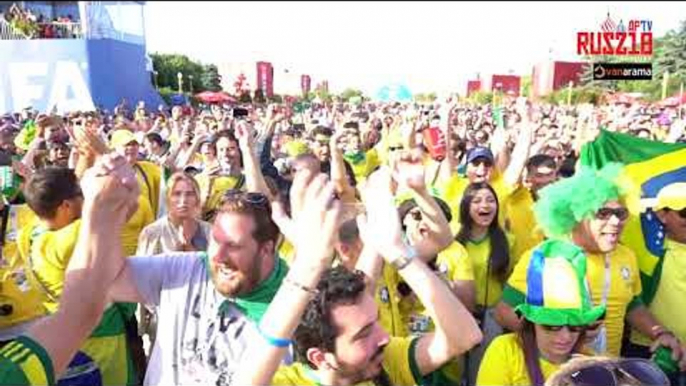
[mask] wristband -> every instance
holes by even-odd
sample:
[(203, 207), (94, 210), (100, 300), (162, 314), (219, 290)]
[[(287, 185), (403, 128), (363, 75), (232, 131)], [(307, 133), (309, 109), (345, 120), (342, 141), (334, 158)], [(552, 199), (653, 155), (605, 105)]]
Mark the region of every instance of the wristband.
[(257, 325), (257, 329), (259, 333), (262, 337), (266, 341), (272, 346), (279, 348), (284, 348), (288, 347), (292, 344), (292, 340), (290, 339), (286, 339), (273, 337), (263, 332), (259, 325)]
[(297, 282), (288, 277), (284, 278), (283, 283), (288, 284), (294, 287), (313, 295), (317, 295), (319, 292), (319, 290), (308, 287)]

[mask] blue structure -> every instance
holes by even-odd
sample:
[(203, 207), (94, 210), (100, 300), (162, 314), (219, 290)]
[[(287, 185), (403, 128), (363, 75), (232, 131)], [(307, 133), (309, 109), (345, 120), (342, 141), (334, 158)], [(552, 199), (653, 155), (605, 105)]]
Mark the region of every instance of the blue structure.
[[(0, 20), (2, 37), (0, 41), (0, 113), (14, 112), (30, 106), (39, 111), (47, 112), (54, 109), (60, 113), (82, 110), (89, 110), (100, 107), (111, 111), (125, 98), (132, 107), (138, 101), (143, 100), (150, 109), (164, 103), (152, 84), (152, 69), (146, 53), (143, 23), (143, 2), (35, 2), (42, 4), (40, 10), (34, 11), (30, 2), (19, 2), (21, 7), (30, 9), (35, 12), (59, 14), (58, 9), (66, 7), (72, 12), (77, 9), (79, 21), (71, 25), (67, 24), (72, 38), (46, 39), (27, 39), (22, 36), (12, 35), (5, 20)], [(0, 11), (8, 12), (7, 2), (0, 2)]]

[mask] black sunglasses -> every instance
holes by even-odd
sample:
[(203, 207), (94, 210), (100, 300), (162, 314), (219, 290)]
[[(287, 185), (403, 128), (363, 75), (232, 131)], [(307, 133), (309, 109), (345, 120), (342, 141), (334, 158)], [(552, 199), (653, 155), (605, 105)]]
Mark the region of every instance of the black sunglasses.
[(600, 208), (596, 213), (596, 218), (600, 220), (609, 220), (612, 216), (616, 216), (620, 221), (624, 221), (629, 217), (629, 213), (628, 209), (624, 208)]
[(256, 192), (245, 192), (235, 189), (231, 189), (226, 191), (222, 197), (221, 204), (222, 205), (230, 201), (242, 201), (248, 204), (255, 206), (263, 206), (268, 203), (268, 198), (264, 194)]
[(652, 362), (645, 359), (632, 358), (620, 360), (614, 363), (598, 363), (578, 370), (568, 376), (568, 385), (579, 386), (616, 386), (627, 384), (626, 380), (630, 380), (632, 384), (648, 385), (655, 386), (666, 386), (670, 384), (669, 380), (665, 374)]
[(547, 331), (552, 332), (557, 332), (565, 328), (570, 332), (573, 333), (580, 333), (585, 331), (586, 330), (586, 326), (573, 326), (567, 325), (557, 326), (545, 325), (541, 325), (542, 328)]

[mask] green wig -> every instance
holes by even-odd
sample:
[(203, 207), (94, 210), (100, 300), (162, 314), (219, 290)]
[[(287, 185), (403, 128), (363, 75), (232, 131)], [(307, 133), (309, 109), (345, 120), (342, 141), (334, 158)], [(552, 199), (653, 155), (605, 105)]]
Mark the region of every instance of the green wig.
[(598, 171), (582, 166), (572, 177), (561, 180), (541, 190), (539, 199), (534, 206), (534, 214), (540, 227), (548, 238), (555, 239), (564, 239), (568, 237), (579, 223), (586, 219), (592, 218), (599, 209), (609, 201), (618, 200), (623, 196), (620, 180), (623, 164), (612, 163), (607, 165)]

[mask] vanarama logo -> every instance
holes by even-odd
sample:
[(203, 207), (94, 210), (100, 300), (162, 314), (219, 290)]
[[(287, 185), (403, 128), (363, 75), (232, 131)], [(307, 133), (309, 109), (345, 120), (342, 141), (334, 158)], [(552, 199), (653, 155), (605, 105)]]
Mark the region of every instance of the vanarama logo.
[[(577, 54), (592, 60), (593, 80), (652, 80), (653, 33), (653, 24), (652, 20), (632, 19), (625, 23), (622, 19), (617, 24), (608, 12), (606, 19), (600, 23), (598, 31), (577, 32)], [(593, 62), (594, 58), (603, 62)]]
[(600, 30), (591, 32), (587, 31), (577, 33), (577, 55), (584, 55), (641, 56), (652, 56), (653, 52), (653, 22), (650, 20), (643, 20), (639, 19), (631, 20), (626, 24), (621, 20), (617, 25), (608, 12), (607, 18), (600, 25)]

